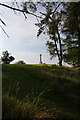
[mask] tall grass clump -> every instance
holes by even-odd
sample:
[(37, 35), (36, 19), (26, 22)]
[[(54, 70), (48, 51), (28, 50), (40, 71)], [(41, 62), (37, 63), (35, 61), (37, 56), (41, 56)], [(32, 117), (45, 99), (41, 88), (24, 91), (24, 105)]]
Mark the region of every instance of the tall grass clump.
[(38, 109), (34, 104), (28, 101), (24, 102), (25, 101), (21, 101), (15, 98), (16, 97), (7, 96), (9, 95), (4, 95), (2, 99), (3, 103), (2, 108), (3, 113), (2, 111), (3, 120), (5, 118), (36, 118), (37, 115), (39, 110)]

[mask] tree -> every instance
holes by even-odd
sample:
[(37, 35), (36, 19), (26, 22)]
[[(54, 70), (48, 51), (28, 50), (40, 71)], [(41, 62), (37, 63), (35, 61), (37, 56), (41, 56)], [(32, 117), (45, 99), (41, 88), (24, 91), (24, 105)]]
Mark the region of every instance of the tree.
[(68, 63), (69, 64), (73, 65), (74, 66), (80, 66), (80, 2), (76, 2), (78, 3), (67, 3), (66, 6), (66, 15), (67, 13), (66, 18), (64, 24), (65, 30), (63, 32), (65, 33), (66, 37), (65, 41), (64, 41), (66, 45), (66, 53), (64, 55), (64, 61)]
[[(47, 2), (49, 3), (45, 3), (46, 13), (41, 13), (44, 14), (45, 17), (37, 24), (36, 24), (39, 28), (37, 36), (38, 36), (42, 33), (48, 32), (47, 33), (47, 34), (49, 37), (50, 41), (47, 41), (46, 45), (47, 45), (49, 53), (50, 53), (51, 57), (51, 59), (55, 56), (57, 56), (58, 57), (59, 65), (62, 66), (62, 63), (64, 51), (64, 45), (65, 45), (63, 41), (61, 35), (62, 37), (63, 22), (64, 18), (63, 14), (64, 15), (62, 11), (62, 9), (58, 10), (57, 10), (60, 5), (62, 6), (62, 3), (56, 3), (52, 2), (54, 3)], [(53, 10), (55, 7), (55, 11)]]
[(15, 59), (12, 55), (11, 57), (9, 52), (8, 54), (8, 51), (4, 51), (3, 53), (3, 57), (2, 55), (1, 60), (2, 64), (10, 64), (10, 62), (11, 62)]

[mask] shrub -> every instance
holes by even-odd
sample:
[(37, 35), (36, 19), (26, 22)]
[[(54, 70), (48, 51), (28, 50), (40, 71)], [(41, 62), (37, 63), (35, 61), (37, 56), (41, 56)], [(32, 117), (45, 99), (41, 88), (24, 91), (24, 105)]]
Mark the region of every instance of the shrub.
[(16, 63), (17, 64), (27, 64), (22, 60), (21, 60)]

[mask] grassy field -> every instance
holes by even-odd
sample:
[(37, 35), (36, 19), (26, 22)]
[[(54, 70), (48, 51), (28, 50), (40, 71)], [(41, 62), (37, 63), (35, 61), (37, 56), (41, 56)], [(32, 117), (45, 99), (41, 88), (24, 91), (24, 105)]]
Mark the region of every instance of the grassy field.
[(15, 64), (17, 65), (3, 65), (2, 70), (3, 74), (2, 75), (2, 85), (3, 105), (3, 118), (13, 118), (14, 116), (23, 118), (30, 118), (28, 117), (35, 118), (72, 118), (76, 120), (80, 119), (80, 75), (80, 70), (79, 72), (76, 68), (66, 67), (61, 67), (53, 65), (19, 65)]

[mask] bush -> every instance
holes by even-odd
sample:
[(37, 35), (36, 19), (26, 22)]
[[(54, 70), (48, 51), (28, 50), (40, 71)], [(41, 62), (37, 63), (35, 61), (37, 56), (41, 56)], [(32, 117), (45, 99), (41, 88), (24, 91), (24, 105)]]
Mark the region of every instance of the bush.
[(21, 60), (16, 63), (17, 64), (27, 64), (23, 61)]

